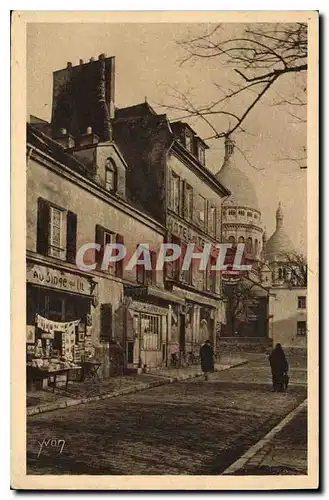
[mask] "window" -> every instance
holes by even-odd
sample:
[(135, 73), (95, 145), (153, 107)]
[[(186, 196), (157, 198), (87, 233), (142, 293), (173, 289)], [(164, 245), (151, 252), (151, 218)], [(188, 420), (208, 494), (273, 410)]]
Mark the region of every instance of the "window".
[(73, 212), (66, 210), (51, 203), (39, 197), (38, 202), (37, 231), (37, 252), (44, 255), (75, 263), (76, 257), (76, 244), (77, 222), (77, 215)]
[(214, 206), (210, 205), (209, 204), (208, 213), (208, 228), (209, 234), (213, 236), (214, 237), (216, 237), (216, 230), (217, 222), (216, 213), (216, 209)]
[(231, 209), (229, 211), (228, 209), (228, 214), (231, 215), (236, 215), (236, 211)]
[(298, 296), (298, 309), (306, 309), (306, 296)]
[(105, 186), (106, 190), (111, 191), (116, 191), (116, 177), (117, 171), (116, 166), (114, 162), (111, 158), (107, 158), (105, 165)]
[[(115, 243), (120, 244), (124, 244), (124, 240), (122, 235), (113, 232), (99, 225), (96, 225), (95, 232), (95, 242), (100, 245), (100, 251), (95, 251), (95, 259), (98, 270), (101, 270), (104, 253), (107, 244), (113, 244)], [(110, 263), (108, 270), (102, 270), (118, 277), (123, 277), (123, 260), (114, 263)], [(115, 252), (115, 250), (112, 251)]]
[(180, 261), (179, 268), (179, 281), (181, 281), (187, 284), (191, 285), (192, 283), (192, 274), (193, 276), (192, 269), (193, 265), (192, 262), (187, 270), (182, 270), (181, 268), (183, 264), (186, 252), (187, 245), (185, 243), (181, 242), (181, 256), (178, 262)]
[(297, 335), (300, 336), (306, 336), (306, 321), (298, 321), (297, 324)]
[(198, 159), (202, 165), (205, 165), (205, 148), (201, 145), (199, 143), (198, 148)]
[(179, 213), (180, 201), (180, 177), (173, 172), (171, 172), (170, 191), (170, 207), (175, 213)]
[(239, 215), (244, 216), (245, 215), (245, 211), (243, 210), (239, 210), (238, 213)]
[(284, 269), (280, 268), (278, 270), (278, 279), (281, 280), (283, 279), (283, 270)]
[(247, 212), (247, 216), (250, 217), (252, 217), (252, 212)]
[(257, 216), (258, 217), (256, 213), (254, 215), (255, 220), (256, 218), (257, 220)]
[(246, 250), (249, 254), (252, 253), (252, 238), (250, 237), (248, 237), (246, 243)]
[(142, 347), (143, 350), (159, 350), (161, 341), (161, 331), (162, 317), (159, 315), (153, 315), (141, 313), (141, 325)]
[(206, 218), (206, 202), (205, 198), (200, 195), (196, 195), (195, 198), (194, 209), (195, 207), (195, 222), (201, 229), (205, 230)]
[(190, 132), (186, 131), (185, 136), (186, 149), (191, 152), (193, 151), (193, 149), (192, 136)]
[(63, 246), (63, 241), (64, 237), (63, 232), (63, 223), (64, 215), (63, 211), (59, 209), (54, 207), (50, 207), (50, 217), (49, 240), (49, 255), (54, 257), (61, 258), (65, 258), (65, 249)]
[(209, 277), (209, 289), (214, 293), (216, 293), (216, 287), (217, 281), (216, 270), (211, 270), (211, 266), (212, 267), (216, 265), (216, 258), (212, 256), (210, 256), (209, 263), (208, 275)]
[(136, 278), (137, 282), (146, 285), (151, 285), (156, 283), (156, 253), (154, 250), (150, 250), (151, 269), (145, 269), (144, 264), (137, 264), (136, 269)]
[(187, 220), (191, 220), (192, 219), (193, 205), (193, 190), (191, 186), (185, 182), (184, 183), (184, 216)]

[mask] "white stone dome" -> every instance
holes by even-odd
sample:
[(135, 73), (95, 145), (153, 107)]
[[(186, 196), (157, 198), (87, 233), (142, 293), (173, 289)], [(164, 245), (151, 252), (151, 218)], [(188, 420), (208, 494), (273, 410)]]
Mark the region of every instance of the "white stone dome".
[(222, 184), (230, 190), (232, 194), (224, 203), (224, 205), (231, 206), (251, 208), (259, 211), (259, 208), (257, 196), (253, 186), (247, 175), (237, 167), (233, 159), (234, 142), (228, 138), (225, 141), (225, 156), (223, 166), (220, 171), (217, 172), (216, 177)]
[(280, 202), (276, 214), (276, 230), (269, 239), (266, 244), (264, 250), (264, 257), (268, 262), (272, 262), (275, 260), (285, 260), (286, 254), (290, 254), (295, 252), (294, 246), (285, 230), (283, 226), (283, 211)]

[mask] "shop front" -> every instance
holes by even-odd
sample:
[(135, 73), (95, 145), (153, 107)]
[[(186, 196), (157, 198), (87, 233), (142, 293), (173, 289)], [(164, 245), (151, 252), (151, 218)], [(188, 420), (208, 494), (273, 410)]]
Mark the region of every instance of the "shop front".
[(124, 290), (125, 298), (125, 311), (126, 319), (125, 330), (126, 352), (126, 363), (128, 369), (137, 369), (146, 371), (151, 368), (168, 366), (168, 345), (170, 341), (171, 333), (171, 318), (173, 305), (179, 303), (184, 303), (183, 300), (174, 296), (169, 292), (149, 286), (126, 286)]
[(209, 297), (206, 297), (198, 293), (192, 292), (174, 285), (173, 291), (176, 295), (184, 298), (184, 306), (174, 306), (172, 315), (171, 338), (171, 351), (181, 358), (188, 362), (188, 361), (198, 357), (200, 346), (208, 339), (216, 346), (216, 336), (215, 329), (218, 312), (218, 301)]
[(46, 265), (33, 262), (27, 262), (27, 319), (26, 345), (27, 361), (40, 368), (54, 365), (59, 366), (64, 363), (66, 368), (75, 368), (85, 359), (92, 358), (94, 354), (92, 340), (92, 322), (91, 309), (95, 298), (94, 294), (95, 284), (91, 278)]

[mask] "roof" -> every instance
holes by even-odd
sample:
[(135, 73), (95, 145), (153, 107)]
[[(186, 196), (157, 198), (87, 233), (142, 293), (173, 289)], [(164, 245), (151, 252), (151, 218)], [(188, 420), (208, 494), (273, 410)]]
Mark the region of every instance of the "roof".
[(253, 185), (246, 174), (237, 167), (234, 157), (233, 150), (230, 154), (226, 153), (223, 165), (220, 171), (216, 173), (216, 178), (232, 192), (231, 196), (223, 203), (226, 205), (237, 206), (241, 206), (259, 211), (258, 199)]
[(150, 105), (146, 102), (123, 108), (116, 108), (115, 111), (115, 119), (126, 118), (135, 117), (140, 116), (155, 115), (157, 114)]

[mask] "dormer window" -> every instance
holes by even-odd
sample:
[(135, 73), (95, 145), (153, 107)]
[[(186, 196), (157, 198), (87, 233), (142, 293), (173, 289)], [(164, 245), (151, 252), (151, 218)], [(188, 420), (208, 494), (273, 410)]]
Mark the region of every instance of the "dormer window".
[(114, 162), (111, 158), (106, 159), (105, 168), (105, 186), (106, 190), (113, 192), (117, 191), (116, 190), (116, 177), (117, 171), (116, 166)]
[(199, 162), (203, 165), (205, 165), (205, 149), (200, 143), (198, 146), (198, 158)]
[(186, 131), (185, 134), (185, 140), (186, 148), (188, 151), (193, 152), (193, 148), (192, 135), (189, 131)]

